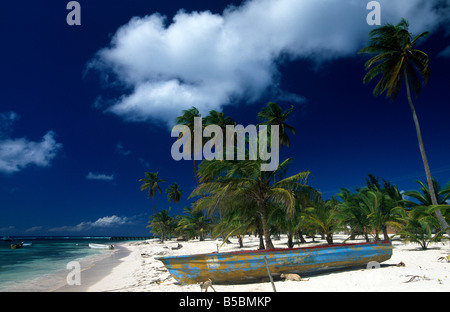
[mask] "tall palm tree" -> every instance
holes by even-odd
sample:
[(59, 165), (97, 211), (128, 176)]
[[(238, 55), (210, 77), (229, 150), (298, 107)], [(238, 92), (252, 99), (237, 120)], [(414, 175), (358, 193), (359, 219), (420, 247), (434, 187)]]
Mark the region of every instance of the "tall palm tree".
[(178, 205), (181, 200), (182, 196), (182, 190), (180, 189), (178, 184), (174, 182), (166, 190), (167, 196), (169, 201), (175, 203), (177, 208), (177, 215), (180, 215)]
[[(229, 116), (225, 116), (223, 112), (219, 112), (214, 110), (211, 110), (208, 115), (204, 118), (205, 127), (209, 125), (216, 125), (220, 127), (224, 136), (223, 139), (224, 142), (221, 144), (225, 144), (222, 146), (225, 146), (226, 138), (226, 127), (227, 125), (231, 125), (235, 126), (237, 124), (236, 123), (233, 118)], [(224, 147), (223, 152), (223, 159), (226, 159), (226, 150)]]
[[(422, 87), (428, 82), (430, 71), (428, 64), (429, 60), (428, 55), (424, 52), (415, 48), (419, 40), (427, 36), (429, 32), (424, 32), (414, 37), (408, 30), (409, 23), (403, 18), (398, 25), (388, 24), (373, 30), (369, 34), (369, 45), (358, 52), (361, 53), (377, 54), (365, 63), (366, 71), (368, 71), (364, 78), (364, 83), (368, 83), (378, 75), (383, 75), (372, 92), (377, 96), (385, 92), (387, 96), (394, 100), (398, 94), (403, 83), (405, 84), (409, 105), (412, 113), (421, 154), (433, 205), (438, 205), (434, 190), (429, 166), (425, 150), (418, 118), (411, 97), (411, 88), (417, 97)], [(438, 208), (436, 214), (441, 226), (450, 236), (450, 229), (447, 223), (443, 217), (441, 212)]]
[[(158, 218), (158, 212), (157, 212), (154, 200), (157, 190), (161, 195), (161, 189), (159, 185), (159, 183), (166, 182), (163, 180), (158, 178), (158, 172), (154, 173), (150, 172), (145, 172), (145, 178), (139, 180), (139, 181), (144, 183), (141, 185), (141, 191), (148, 189), (148, 198), (152, 198), (152, 202), (155, 214), (155, 217)], [(163, 229), (164, 227), (161, 221), (160, 223), (160, 228)], [(163, 243), (164, 239), (164, 235), (161, 236), (161, 240)]]
[(161, 193), (161, 189), (159, 183), (162, 183), (166, 181), (158, 178), (158, 172), (155, 173), (151, 172), (145, 172), (145, 178), (139, 180), (139, 182), (144, 182), (141, 186), (141, 191), (148, 189), (148, 198), (152, 198), (152, 202), (155, 213), (156, 214), (158, 213), (154, 202), (154, 198), (157, 192)]
[(279, 125), (279, 142), (280, 146), (285, 146), (290, 147), (290, 141), (286, 130), (288, 130), (293, 134), (295, 134), (295, 128), (287, 123), (286, 122), (292, 112), (294, 107), (292, 106), (288, 109), (283, 112), (281, 108), (277, 103), (269, 102), (265, 108), (264, 106), (258, 114), (258, 119), (263, 122), (260, 124), (267, 125)]
[(228, 116), (225, 116), (223, 112), (218, 112), (214, 110), (213, 110), (209, 112), (209, 113), (205, 118), (205, 125), (216, 125), (220, 127), (223, 131), (225, 134), (226, 126), (227, 125), (234, 125), (236, 124), (232, 117)]
[[(199, 185), (199, 181), (197, 173), (197, 169), (194, 156), (194, 149), (193, 138), (196, 134), (195, 135), (194, 122), (194, 118), (197, 117), (201, 117), (201, 115), (196, 107), (192, 107), (192, 108), (185, 110), (182, 111), (182, 115), (176, 118), (175, 120), (176, 124), (188, 126), (191, 132), (191, 149), (193, 164), (194, 174), (197, 185)], [(196, 135), (203, 137), (202, 133)], [(181, 139), (181, 134), (180, 137)]]

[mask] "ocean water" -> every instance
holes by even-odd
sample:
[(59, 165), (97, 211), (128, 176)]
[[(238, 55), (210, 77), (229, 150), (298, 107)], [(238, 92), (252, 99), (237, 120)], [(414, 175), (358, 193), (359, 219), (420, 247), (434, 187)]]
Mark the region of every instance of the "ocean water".
[[(114, 250), (91, 249), (88, 245), (90, 243), (109, 244), (114, 244), (119, 241), (112, 241), (107, 237), (12, 237), (16, 240), (13, 242), (0, 240), (0, 292), (11, 291), (51, 291), (63, 286), (67, 283), (67, 277), (69, 273), (73, 272), (73, 267), (67, 267), (69, 262), (76, 261), (80, 263), (81, 270), (88, 268), (95, 262), (110, 255)], [(11, 249), (11, 244), (20, 242), (31, 242), (32, 246), (27, 246), (17, 249)]]

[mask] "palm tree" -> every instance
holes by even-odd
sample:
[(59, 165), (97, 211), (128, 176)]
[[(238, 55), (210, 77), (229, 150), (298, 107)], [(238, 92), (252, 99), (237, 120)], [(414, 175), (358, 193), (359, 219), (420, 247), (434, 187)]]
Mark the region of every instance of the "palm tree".
[(306, 209), (309, 212), (306, 216), (307, 220), (323, 234), (326, 238), (328, 244), (333, 244), (333, 233), (339, 230), (341, 226), (341, 221), (338, 217), (339, 210), (338, 209), (338, 200), (334, 197), (331, 199), (325, 201), (321, 198), (313, 202), (313, 206)]
[(359, 193), (351, 193), (347, 188), (341, 188), (340, 193), (336, 194), (343, 200), (339, 205), (339, 212), (338, 216), (342, 221), (342, 223), (350, 227), (350, 239), (354, 239), (355, 236), (362, 233), (366, 241), (369, 242), (369, 234), (371, 227), (370, 220), (368, 214), (361, 208), (360, 204)]
[(184, 211), (186, 215), (183, 215), (178, 223), (178, 230), (188, 236), (188, 238), (192, 238), (199, 235), (199, 240), (203, 241), (207, 232), (211, 229), (211, 219), (205, 216), (202, 211), (195, 210), (185, 206)]
[(239, 243), (239, 247), (242, 248), (243, 246), (243, 236), (249, 232), (257, 229), (258, 225), (258, 219), (257, 210), (256, 206), (251, 209), (242, 205), (241, 203), (235, 201), (225, 200), (224, 204), (227, 205), (228, 209), (224, 209), (223, 213), (218, 221), (217, 225), (214, 228), (213, 232), (216, 237), (220, 236), (224, 236), (223, 244), (227, 242), (230, 237), (235, 235), (237, 238)]
[(238, 162), (220, 161), (214, 161), (217, 172), (224, 172), (223, 176), (218, 177), (213, 181), (199, 185), (193, 192), (190, 197), (197, 196), (205, 196), (195, 202), (198, 209), (206, 208), (213, 209), (225, 198), (242, 203), (242, 205), (250, 207), (257, 205), (265, 242), (265, 248), (273, 249), (274, 247), (270, 237), (268, 222), (269, 208), (270, 204), (277, 205), (282, 205), (289, 215), (294, 214), (294, 192), (301, 188), (309, 189), (306, 183), (309, 172), (301, 172), (290, 177), (284, 178), (288, 166), (292, 159), (288, 159), (281, 164), (275, 171), (261, 171), (261, 160), (246, 160)]
[[(226, 127), (227, 125), (231, 125), (235, 126), (236, 124), (232, 117), (228, 116), (225, 116), (223, 112), (219, 112), (214, 110), (211, 110), (208, 115), (204, 118), (205, 127), (209, 125), (216, 125), (220, 127), (224, 136), (222, 141), (226, 142)], [(223, 159), (226, 159), (226, 150), (224, 147), (223, 152)]]
[(175, 220), (177, 220), (173, 218), (169, 215), (170, 207), (169, 210), (163, 210), (157, 213), (150, 216), (147, 227), (152, 229), (151, 232), (161, 237), (161, 241), (164, 241), (167, 237), (171, 235), (175, 227)]
[(166, 191), (169, 202), (171, 202), (176, 203), (177, 211), (177, 215), (179, 215), (179, 212), (178, 205), (181, 200), (182, 195), (182, 191), (179, 187), (177, 183), (174, 183), (170, 185)]
[[(176, 124), (183, 125), (187, 126), (190, 129), (191, 133), (191, 143), (193, 166), (195, 179), (197, 183), (198, 186), (199, 184), (199, 180), (198, 178), (194, 155), (194, 149), (193, 138), (196, 134), (195, 135), (194, 122), (194, 118), (197, 117), (201, 117), (201, 115), (196, 107), (192, 107), (192, 108), (185, 110), (182, 111), (182, 115), (176, 118), (175, 120)], [(196, 135), (203, 137), (202, 133)], [(182, 133), (181, 135), (180, 133), (180, 139), (181, 137)]]
[[(394, 100), (398, 94), (403, 83), (405, 84), (409, 105), (412, 112), (413, 118), (415, 124), (417, 137), (422, 158), (433, 205), (438, 205), (434, 190), (429, 166), (425, 150), (418, 118), (411, 97), (411, 88), (417, 97), (422, 87), (428, 82), (430, 71), (428, 64), (429, 60), (428, 55), (424, 52), (414, 48), (419, 40), (427, 36), (429, 32), (424, 32), (414, 37), (408, 30), (409, 23), (403, 18), (398, 25), (388, 24), (373, 30), (369, 34), (370, 39), (368, 46), (358, 52), (361, 53), (378, 54), (366, 62), (365, 66), (368, 71), (364, 78), (364, 83), (368, 83), (378, 75), (383, 75), (372, 93), (376, 96), (386, 92), (386, 96)], [(439, 208), (436, 212), (436, 214), (441, 226), (450, 236), (450, 229)]]
[(406, 224), (402, 231), (398, 233), (403, 239), (406, 242), (411, 242), (419, 244), (423, 250), (427, 249), (429, 244), (435, 242), (439, 242), (443, 240), (448, 240), (448, 238), (443, 235), (444, 231), (442, 230), (434, 231), (434, 229), (439, 228), (440, 225), (435, 215), (433, 207), (427, 206), (418, 206), (413, 210), (408, 212), (405, 218), (403, 219)]
[[(154, 198), (155, 197), (157, 190), (161, 195), (161, 189), (158, 183), (162, 183), (166, 181), (163, 180), (158, 178), (158, 172), (154, 173), (150, 172), (145, 172), (145, 178), (139, 180), (139, 181), (144, 183), (141, 185), (141, 191), (148, 189), (148, 198), (152, 198), (152, 202), (155, 214), (156, 216), (158, 213), (155, 205)], [(163, 228), (162, 224), (160, 228)], [(163, 237), (161, 237), (161, 240), (163, 240)]]
[(290, 141), (286, 130), (289, 130), (293, 134), (295, 134), (295, 128), (287, 123), (286, 122), (292, 111), (294, 107), (292, 106), (288, 109), (283, 112), (281, 108), (277, 103), (269, 102), (266, 107), (262, 108), (258, 115), (258, 119), (262, 121), (261, 125), (279, 125), (279, 142), (280, 146), (285, 146), (290, 147)]
[(213, 110), (209, 112), (209, 113), (205, 118), (205, 125), (216, 125), (220, 127), (223, 131), (225, 133), (227, 124), (228, 125), (234, 125), (236, 124), (232, 117), (226, 116), (225, 116), (223, 112), (218, 112), (214, 110)]
[[(419, 201), (420, 205), (429, 206), (433, 205), (430, 192), (428, 186), (421, 181), (417, 180), (415, 182), (421, 186), (420, 191), (408, 191), (403, 194), (410, 197), (411, 197)], [(450, 197), (450, 185), (445, 186), (447, 187), (442, 188), (439, 183), (436, 179), (432, 179), (433, 183), (433, 188), (438, 205), (447, 205), (447, 201)], [(406, 201), (412, 206), (417, 206), (417, 204), (411, 201)]]
[(157, 191), (161, 194), (161, 189), (158, 183), (162, 183), (166, 181), (158, 178), (158, 172), (154, 173), (150, 172), (145, 172), (145, 178), (139, 180), (139, 181), (144, 183), (141, 185), (141, 191), (148, 189), (148, 198), (152, 198), (152, 202), (155, 213), (156, 214), (158, 213), (155, 206), (154, 199), (155, 196)]

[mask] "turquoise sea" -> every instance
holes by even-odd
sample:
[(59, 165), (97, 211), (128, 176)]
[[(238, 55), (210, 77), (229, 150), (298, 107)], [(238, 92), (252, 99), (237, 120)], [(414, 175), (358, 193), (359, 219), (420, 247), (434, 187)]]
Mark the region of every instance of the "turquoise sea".
[[(118, 243), (118, 241), (111, 241), (109, 237), (12, 237), (14, 241), (5, 241), (0, 239), (0, 292), (11, 291), (49, 291), (54, 290), (66, 284), (68, 274), (73, 270), (73, 267), (67, 267), (68, 263), (74, 261), (79, 261), (82, 270), (91, 266), (94, 262), (111, 254), (112, 250), (93, 249), (89, 247), (89, 243), (106, 244), (108, 245)], [(11, 249), (11, 244), (22, 242), (31, 243), (31, 246), (24, 246), (18, 249)]]

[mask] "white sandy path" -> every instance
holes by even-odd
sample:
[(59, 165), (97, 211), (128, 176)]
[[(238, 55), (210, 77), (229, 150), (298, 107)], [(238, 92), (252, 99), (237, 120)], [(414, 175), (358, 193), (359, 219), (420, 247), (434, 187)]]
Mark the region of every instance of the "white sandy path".
[[(382, 264), (381, 269), (348, 270), (312, 276), (306, 281), (297, 282), (293, 281), (276, 281), (275, 285), (277, 292), (340, 291), (365, 292), (390, 291), (396, 292), (413, 291), (450, 291), (450, 263), (438, 261), (440, 257), (450, 255), (450, 245), (441, 243), (431, 245), (429, 250), (422, 251), (417, 245), (405, 245), (398, 241), (393, 241), (394, 249), (392, 258)], [(130, 255), (122, 259), (120, 264), (113, 269), (111, 273), (86, 290), (93, 292), (114, 291), (143, 292), (141, 291), (199, 292), (201, 288), (197, 285), (180, 285), (169, 273), (163, 264), (154, 258), (160, 256), (179, 255), (214, 252), (222, 242), (215, 240), (181, 242), (182, 248), (174, 250), (172, 248), (178, 246), (177, 242), (169, 241), (162, 244), (155, 240), (143, 242), (129, 243), (123, 245), (131, 251)], [(272, 292), (272, 287), (270, 282), (233, 285), (214, 285), (217, 292)], [(244, 243), (246, 249), (257, 249), (258, 239), (246, 237)], [(236, 239), (231, 239), (232, 244), (226, 244), (220, 247), (220, 251), (238, 250)], [(286, 238), (274, 242), (277, 247), (286, 247)], [(335, 241), (337, 242), (347, 236), (336, 236)], [(404, 267), (395, 266), (401, 262), (406, 263)]]

